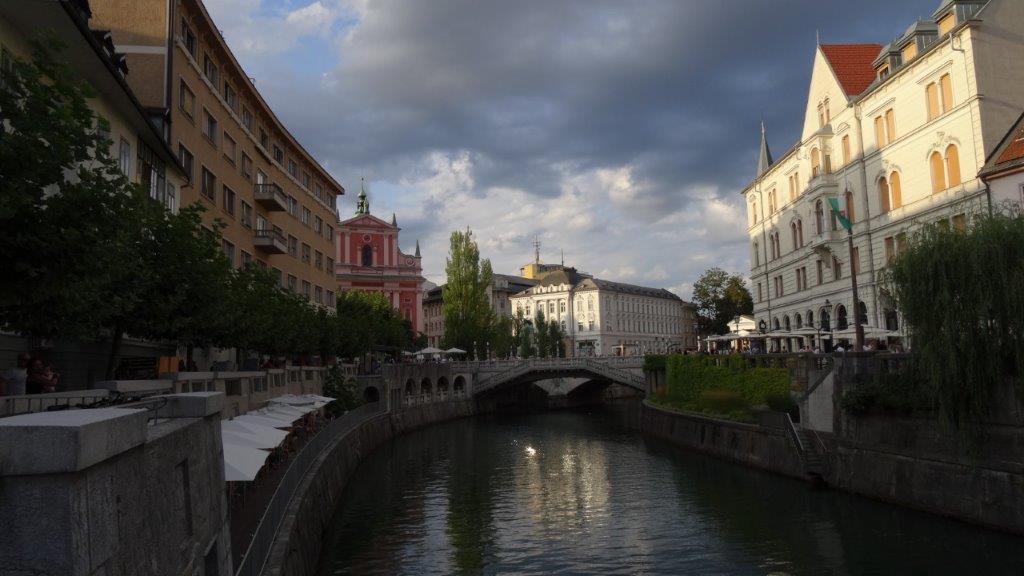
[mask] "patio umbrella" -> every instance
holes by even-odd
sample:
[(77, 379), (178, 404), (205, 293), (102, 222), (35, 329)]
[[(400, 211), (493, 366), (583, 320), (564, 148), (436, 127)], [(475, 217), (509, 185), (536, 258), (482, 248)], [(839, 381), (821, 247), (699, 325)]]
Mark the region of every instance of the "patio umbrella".
[(271, 447), (275, 447), (281, 444), (288, 436), (288, 432), (269, 426), (240, 421), (236, 419), (222, 421), (221, 424), (222, 433), (229, 432), (251, 435), (258, 437), (262, 443), (271, 445)]
[(226, 446), (228, 444), (250, 448), (265, 449), (272, 449), (277, 447), (277, 445), (254, 434), (227, 430), (222, 430), (222, 444)]
[(439, 354), (445, 352), (442, 350), (437, 348), (431, 347), (427, 347), (415, 353), (418, 355), (435, 354)]
[(458, 348), (454, 347), (444, 351), (444, 353), (449, 354), (466, 354), (466, 351)]
[(223, 452), (224, 456), (225, 481), (251, 481), (255, 479), (258, 473), (265, 463), (270, 453), (263, 450), (232, 444), (225, 444)]
[(236, 421), (240, 421), (246, 423), (251, 423), (274, 428), (288, 428), (292, 427), (292, 423), (275, 418), (263, 415), (245, 414), (235, 418)]

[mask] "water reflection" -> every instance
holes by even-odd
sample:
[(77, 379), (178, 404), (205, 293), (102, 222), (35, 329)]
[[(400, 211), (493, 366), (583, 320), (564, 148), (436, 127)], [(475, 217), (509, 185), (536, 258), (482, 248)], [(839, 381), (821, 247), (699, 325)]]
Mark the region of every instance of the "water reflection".
[(557, 413), (508, 417), (483, 417), (435, 426), (398, 439), (370, 456), (351, 479), (324, 545), (320, 574), (1024, 574), (1024, 540), (831, 491), (813, 490), (801, 483), (694, 454), (642, 437), (623, 424), (625, 413)]

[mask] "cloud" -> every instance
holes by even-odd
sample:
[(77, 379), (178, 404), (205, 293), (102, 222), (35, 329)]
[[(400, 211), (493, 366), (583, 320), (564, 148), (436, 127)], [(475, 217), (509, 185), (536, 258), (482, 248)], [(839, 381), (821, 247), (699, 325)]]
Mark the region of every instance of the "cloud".
[[(571, 0), (549, 3), (466, 0), (281, 0), (207, 0), (207, 7), (258, 87), (296, 136), (351, 192), (339, 202), (343, 215), (351, 212), (360, 176), (368, 178), (373, 211), (384, 216), (397, 212), (405, 247), (420, 239), (430, 280), (442, 281), (448, 237), (452, 229), (471, 227), (498, 272), (514, 273), (533, 256), (533, 238), (541, 239), (544, 260), (557, 261), (564, 250), (567, 263), (615, 280), (665, 286), (686, 297), (699, 274), (712, 265), (745, 274), (749, 269), (744, 208), (737, 193), (753, 176), (761, 119), (765, 120), (773, 149), (780, 153), (798, 138), (817, 28), (826, 42), (887, 42), (918, 15), (934, 8), (934, 0), (831, 2), (724, 0), (714, 2)], [(886, 13), (881, 33), (877, 16)]]

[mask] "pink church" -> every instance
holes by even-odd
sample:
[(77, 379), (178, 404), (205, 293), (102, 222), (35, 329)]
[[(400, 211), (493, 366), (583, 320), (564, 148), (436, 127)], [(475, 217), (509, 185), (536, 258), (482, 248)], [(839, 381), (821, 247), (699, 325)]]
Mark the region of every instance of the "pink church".
[(399, 247), (399, 228), (394, 214), (390, 224), (371, 214), (365, 191), (361, 189), (355, 216), (339, 223), (336, 238), (336, 249), (335, 270), (340, 292), (351, 290), (358, 290), (383, 293), (397, 310), (408, 320), (417, 332), (423, 332), (423, 283), (420, 249), (417, 241), (414, 255), (404, 254)]

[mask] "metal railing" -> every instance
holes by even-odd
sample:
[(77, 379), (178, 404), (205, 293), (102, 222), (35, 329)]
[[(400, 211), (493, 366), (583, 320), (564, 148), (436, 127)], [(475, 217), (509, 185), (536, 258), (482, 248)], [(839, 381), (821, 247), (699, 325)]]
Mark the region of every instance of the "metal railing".
[(254, 230), (254, 238), (258, 239), (267, 238), (278, 241), (283, 244), (287, 244), (285, 237), (282, 232), (275, 229), (267, 228), (263, 229)]
[(90, 390), (9, 396), (0, 396), (0, 417), (37, 412), (66, 409), (91, 404), (108, 397), (110, 391), (103, 389), (99, 390)]
[(604, 358), (584, 357), (575, 357), (571, 358), (535, 358), (519, 361), (505, 370), (494, 374), (479, 384), (478, 389), (486, 389), (498, 383), (519, 377), (536, 370), (560, 370), (583, 369), (624, 382), (630, 383), (641, 388), (645, 388), (645, 380), (627, 371), (609, 365)]
[(264, 568), (284, 517), (295, 494), (310, 468), (323, 452), (370, 417), (384, 413), (385, 407), (383, 402), (362, 405), (348, 412), (332, 421), (314, 437), (309, 440), (291, 462), (284, 474), (259, 522), (248, 547), (236, 572), (236, 576), (259, 576)]

